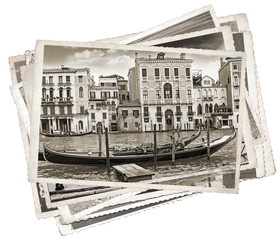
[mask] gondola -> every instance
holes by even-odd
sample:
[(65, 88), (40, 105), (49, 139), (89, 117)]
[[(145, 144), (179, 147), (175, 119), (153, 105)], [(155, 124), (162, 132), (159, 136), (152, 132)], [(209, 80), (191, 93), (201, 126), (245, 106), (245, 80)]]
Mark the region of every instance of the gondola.
[[(95, 165), (100, 164), (106, 165), (106, 156), (95, 156), (90, 153), (85, 153), (56, 151), (51, 149), (45, 144), (43, 151), (43, 155), (45, 160), (53, 163), (64, 164), (91, 164)], [(146, 154), (141, 154), (118, 156), (110, 156), (110, 162), (112, 165), (134, 163), (148, 162), (154, 160), (154, 153), (148, 153)], [(191, 147), (187, 147), (181, 150), (175, 151), (175, 159), (184, 159), (192, 157), (204, 156), (207, 155), (207, 145), (205, 143)], [(224, 136), (215, 140), (210, 143), (210, 154), (213, 154), (219, 150), (236, 137), (236, 131), (234, 128), (233, 134)], [(167, 161), (172, 159), (172, 154), (173, 153), (169, 152), (157, 154), (157, 161)]]
[[(136, 147), (132, 149), (120, 151), (113, 148), (112, 156), (131, 155), (135, 155), (135, 154), (139, 155), (140, 153), (144, 154), (148, 153), (152, 153), (154, 152), (154, 148), (152, 147)], [(201, 131), (200, 127), (198, 130), (189, 137), (185, 137), (178, 140), (176, 146), (177, 144), (177, 149), (180, 148), (182, 149), (188, 145), (200, 136), (201, 132)], [(163, 143), (157, 145), (157, 152), (171, 151), (172, 149), (172, 144), (170, 143)]]
[(43, 133), (39, 133), (42, 135), (48, 137), (66, 137), (70, 136), (73, 137), (78, 136), (82, 136), (87, 135), (92, 133), (92, 131), (88, 131), (90, 132), (78, 133), (71, 132), (61, 133), (51, 134)]

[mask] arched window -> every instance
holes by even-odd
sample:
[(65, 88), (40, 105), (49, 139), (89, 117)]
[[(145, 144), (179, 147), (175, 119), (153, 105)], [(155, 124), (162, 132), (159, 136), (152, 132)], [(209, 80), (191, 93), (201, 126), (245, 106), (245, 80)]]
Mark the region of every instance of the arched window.
[(217, 89), (215, 89), (214, 92), (214, 97), (217, 97)]
[(63, 87), (59, 88), (59, 98), (63, 98), (63, 88), (61, 88)]
[(198, 89), (198, 98), (201, 98), (201, 91), (202, 90)]
[(67, 98), (70, 98), (71, 96), (71, 88), (69, 87), (67, 87)]
[(223, 88), (221, 91), (221, 97), (224, 98), (225, 97), (225, 93)]
[(209, 113), (212, 113), (213, 111), (213, 105), (211, 103), (209, 106)]
[(50, 88), (50, 98), (53, 98), (53, 90), (54, 92), (53, 88)]
[(205, 88), (203, 91), (203, 96), (204, 98), (207, 97), (207, 90)]
[(46, 89), (44, 87), (42, 90), (42, 98), (46, 98)]
[(208, 97), (212, 97), (212, 92), (210, 88), (208, 91)]
[(202, 107), (200, 103), (197, 108), (197, 112), (199, 116), (200, 115), (202, 114)]
[(164, 98), (172, 98), (172, 85), (170, 83), (166, 83), (164, 86)]
[(205, 106), (205, 113), (208, 113), (209, 112), (209, 108), (207, 103)]
[(217, 102), (214, 107), (214, 110), (216, 113), (218, 106)]
[(83, 87), (80, 87), (79, 90), (79, 98), (83, 98), (83, 94), (84, 96), (83, 91)]

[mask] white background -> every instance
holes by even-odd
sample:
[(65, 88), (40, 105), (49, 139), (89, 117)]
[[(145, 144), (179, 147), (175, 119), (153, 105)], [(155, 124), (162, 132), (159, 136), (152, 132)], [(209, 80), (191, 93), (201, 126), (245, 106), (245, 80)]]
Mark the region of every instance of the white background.
[[(280, 98), (279, 49), (279, 7), (276, 1), (247, 1), (243, 0), (227, 1), (153, 1), (149, 0), (133, 1), (87, 1), (83, 0), (75, 1), (61, 1), (57, 0), (39, 1), (14, 1), (10, 0), (0, 2), (1, 46), (0, 59), (1, 79), (2, 83), (1, 92), (1, 163), (0, 167), (1, 187), (1, 206), (0, 216), (2, 221), (0, 235), (0, 239), (57, 239), (61, 238), (53, 218), (41, 220), (37, 220), (34, 208), (30, 185), (27, 180), (27, 171), (22, 140), (17, 116), (17, 112), (8, 88), (11, 84), (8, 61), (8, 57), (23, 53), (27, 50), (34, 49), (36, 39), (88, 41), (127, 34), (144, 30), (206, 5), (212, 4), (218, 17), (238, 13), (247, 13), (251, 30), (253, 34), (255, 52), (270, 135), (275, 159), (276, 167), (280, 168), (279, 159), (279, 102)], [(67, 239), (213, 239), (280, 239), (279, 222), (280, 214), (279, 173), (274, 176), (252, 181), (243, 182), (237, 195), (205, 193), (182, 201), (160, 207), (124, 218), (67, 236)]]

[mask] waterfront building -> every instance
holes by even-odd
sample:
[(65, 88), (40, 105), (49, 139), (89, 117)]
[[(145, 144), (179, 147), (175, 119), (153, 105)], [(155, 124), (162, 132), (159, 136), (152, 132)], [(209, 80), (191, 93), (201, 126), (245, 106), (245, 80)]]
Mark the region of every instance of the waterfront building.
[(221, 58), (220, 61), (219, 78), (219, 82), (225, 86), (227, 90), (227, 107), (232, 109), (233, 115), (232, 119), (234, 127), (238, 127), (239, 115), (239, 109), (240, 89), (241, 67), (241, 58), (226, 58), (225, 60)]
[(227, 106), (227, 88), (219, 82), (208, 76), (201, 77), (203, 76), (200, 70), (198, 75), (196, 72), (193, 76), (194, 100), (194, 104), (195, 114), (194, 121), (196, 126), (200, 125), (207, 126), (207, 118), (209, 119), (210, 127), (219, 128), (227, 128), (232, 126), (232, 116), (233, 114), (231, 108)]
[(117, 108), (119, 104), (119, 87), (118, 82), (125, 82), (124, 78), (118, 75), (111, 75), (109, 76), (99, 76), (99, 85), (93, 86), (89, 89), (89, 113), (90, 125), (91, 129), (95, 132), (100, 128), (102, 132), (104, 131), (106, 126), (110, 131), (118, 131), (117, 114)]
[(46, 133), (52, 133), (55, 131), (68, 132), (70, 131), (78, 133), (89, 131), (89, 123), (87, 107), (88, 105), (88, 87), (94, 85), (93, 79), (90, 75), (90, 70), (87, 68), (70, 68), (62, 66), (61, 68), (44, 69), (42, 79), (42, 87), (40, 131)]
[(125, 103), (120, 104), (118, 107), (118, 130), (121, 132), (140, 132), (141, 130), (141, 106), (138, 100), (134, 101), (129, 101)]
[(176, 58), (165, 57), (165, 53), (159, 53), (156, 58), (149, 57), (147, 58), (138, 58), (136, 53), (135, 60), (135, 66), (129, 70), (128, 75), (130, 94), (131, 101), (138, 101), (141, 106), (141, 131), (149, 131), (153, 130), (153, 125), (156, 124), (157, 130), (170, 130), (180, 128), (183, 130), (192, 129), (194, 128), (193, 119), (194, 114), (193, 109), (193, 94), (192, 65), (193, 60), (185, 58), (185, 54), (182, 54)]

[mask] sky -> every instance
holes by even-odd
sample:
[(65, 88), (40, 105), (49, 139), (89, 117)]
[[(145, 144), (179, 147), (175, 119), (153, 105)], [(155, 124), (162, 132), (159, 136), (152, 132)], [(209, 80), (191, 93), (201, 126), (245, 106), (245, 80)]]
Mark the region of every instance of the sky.
[[(54, 46), (45, 46), (44, 55), (44, 61), (43, 68), (60, 68), (62, 64), (66, 67), (81, 68), (90, 68), (91, 73), (94, 77), (95, 82), (98, 82), (99, 76), (103, 75), (104, 76), (115, 74), (122, 76), (127, 79), (128, 70), (135, 66), (135, 55), (136, 51), (128, 50), (104, 49), (74, 47)], [(220, 64), (219, 56), (191, 55), (186, 54), (186, 58), (193, 59), (192, 69), (201, 69), (203, 76), (207, 75), (216, 80), (218, 79), (218, 71)], [(156, 58), (158, 52), (148, 51), (137, 51), (138, 57), (143, 57), (148, 58), (150, 54), (152, 58)], [(172, 57), (179, 58), (179, 53), (166, 53), (164, 57)]]

